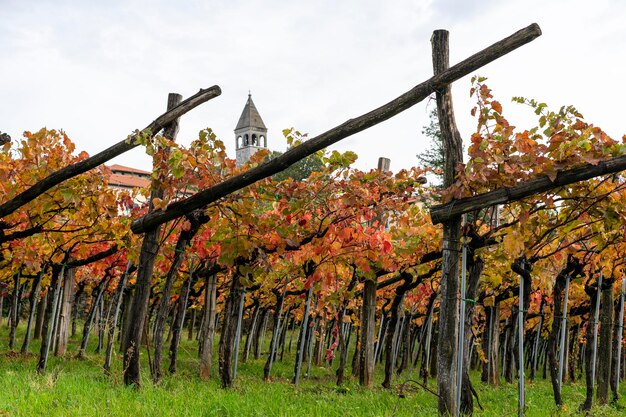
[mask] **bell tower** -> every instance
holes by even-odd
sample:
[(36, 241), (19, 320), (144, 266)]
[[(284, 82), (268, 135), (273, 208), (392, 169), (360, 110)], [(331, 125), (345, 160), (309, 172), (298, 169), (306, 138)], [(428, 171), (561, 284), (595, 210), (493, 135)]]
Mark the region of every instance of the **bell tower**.
[(234, 131), (236, 138), (236, 165), (241, 166), (250, 160), (251, 156), (257, 151), (261, 149), (267, 149), (267, 129), (249, 93), (247, 101)]

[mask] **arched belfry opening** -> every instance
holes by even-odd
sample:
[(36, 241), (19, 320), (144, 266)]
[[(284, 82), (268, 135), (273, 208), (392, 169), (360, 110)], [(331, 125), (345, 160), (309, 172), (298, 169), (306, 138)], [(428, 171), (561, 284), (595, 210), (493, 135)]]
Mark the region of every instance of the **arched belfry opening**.
[(250, 160), (251, 156), (257, 151), (261, 149), (267, 149), (267, 129), (252, 99), (251, 94), (249, 94), (245, 106), (234, 131), (236, 139), (236, 162), (237, 166), (241, 166)]

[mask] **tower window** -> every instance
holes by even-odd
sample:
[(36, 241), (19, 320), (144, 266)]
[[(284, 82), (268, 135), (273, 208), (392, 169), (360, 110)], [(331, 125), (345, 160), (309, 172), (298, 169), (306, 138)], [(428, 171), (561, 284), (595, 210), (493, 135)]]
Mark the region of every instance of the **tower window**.
[(245, 134), (244, 137), (244, 146), (248, 146), (249, 144), (249, 138), (248, 134)]
[(252, 144), (253, 146), (257, 146), (257, 138), (256, 134), (253, 134), (252, 137)]
[(240, 134), (237, 138), (236, 143), (237, 150), (238, 149), (242, 147), (242, 136)]
[(263, 146), (263, 147), (267, 148), (267, 141), (265, 136), (263, 135), (262, 134), (259, 138), (259, 146)]

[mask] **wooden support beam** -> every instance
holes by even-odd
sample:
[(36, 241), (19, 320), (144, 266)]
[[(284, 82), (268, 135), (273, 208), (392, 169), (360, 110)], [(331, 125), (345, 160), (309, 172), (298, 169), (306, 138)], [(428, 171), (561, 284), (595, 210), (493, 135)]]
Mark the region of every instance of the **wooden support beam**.
[(203, 190), (188, 198), (170, 204), (165, 211), (156, 211), (132, 222), (131, 229), (134, 233), (142, 233), (158, 225), (210, 204), (228, 195), (253, 183), (282, 171), (302, 159), (343, 139), (385, 121), (425, 99), (431, 94), (444, 88), (451, 83), (535, 39), (542, 34), (538, 24), (532, 24), (510, 36), (499, 41), (444, 71), (419, 84), (407, 92), (380, 107), (358, 117), (349, 120), (289, 150), (278, 157), (211, 187)]
[[(464, 305), (459, 311), (459, 292), (460, 288), (459, 275), (459, 255), (461, 251), (461, 216), (456, 216), (443, 224), (442, 267), (442, 276), (440, 281), (439, 336), (437, 344), (437, 365), (438, 409), (441, 416), (459, 416), (461, 385), (462, 354), (459, 347), (463, 345), (463, 335), (459, 333), (460, 311), (464, 311)], [(444, 166), (444, 187), (449, 187), (455, 182), (457, 164), (462, 163), (462, 139), (456, 125), (453, 108), (452, 95), (450, 86), (446, 86), (436, 93), (437, 110), (443, 148)], [(449, 33), (445, 30), (435, 30), (431, 38), (433, 67), (435, 74), (444, 73), (449, 66)], [(464, 289), (460, 294), (464, 299)], [(462, 268), (465, 273), (465, 265)]]
[(430, 213), (433, 224), (443, 223), (457, 216), (492, 206), (520, 200), (527, 197), (557, 188), (603, 175), (617, 173), (626, 169), (626, 155), (599, 162), (597, 165), (587, 164), (580, 167), (558, 172), (554, 182), (548, 176), (541, 176), (537, 178), (521, 182), (514, 186), (502, 188), (470, 197), (454, 200), (446, 204), (431, 207)]
[(154, 136), (164, 127), (199, 105), (222, 94), (219, 86), (213, 86), (207, 89), (202, 89), (194, 95), (183, 101), (176, 107), (162, 114), (138, 134), (134, 134), (101, 152), (81, 161), (56, 171), (6, 202), (0, 205), (0, 219), (12, 213), (25, 204), (33, 200), (51, 188), (71, 178), (88, 171), (134, 148), (139, 145), (138, 139), (141, 135), (149, 133)]

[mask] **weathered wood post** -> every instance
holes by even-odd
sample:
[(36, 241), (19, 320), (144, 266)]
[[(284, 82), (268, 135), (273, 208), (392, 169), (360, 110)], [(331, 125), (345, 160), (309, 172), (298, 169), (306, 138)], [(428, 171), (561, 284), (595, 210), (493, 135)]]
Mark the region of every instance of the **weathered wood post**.
[(289, 311), (283, 316), (284, 301), (286, 296), (287, 278), (285, 278), (285, 281), (281, 295), (277, 295), (277, 306), (274, 312), (274, 323), (273, 330), (268, 357), (264, 369), (264, 379), (268, 380), (271, 374), (271, 370), (277, 354), (280, 335), (283, 327), (282, 321), (287, 319)]
[(9, 350), (13, 350), (16, 335), (16, 331), (19, 317), (19, 308), (21, 288), (21, 268), (14, 276), (14, 289), (13, 289), (11, 305), (9, 311), (10, 334), (9, 337)]
[(622, 278), (622, 283), (620, 296), (619, 309), (619, 320), (617, 336), (617, 360), (615, 372), (615, 390), (614, 399), (617, 400), (617, 394), (619, 391), (621, 364), (622, 342), (624, 323), (624, 298), (626, 290), (626, 278)]
[(536, 373), (539, 353), (539, 343), (541, 339), (541, 333), (543, 325), (544, 315), (544, 308), (545, 300), (542, 294), (539, 315), (539, 321), (533, 348), (532, 358), (531, 373), (530, 378), (532, 382), (535, 377)]
[(109, 374), (113, 348), (115, 337), (115, 330), (117, 326), (119, 314), (121, 309), (121, 304), (124, 290), (131, 266), (131, 261), (128, 261), (126, 269), (119, 282), (115, 292), (113, 304), (115, 304), (112, 324), (109, 322), (107, 346), (105, 356), (105, 361), (103, 366), (105, 374)]
[[(442, 274), (440, 290), (441, 298), (440, 302), (439, 333), (437, 352), (438, 410), (441, 415), (457, 415), (458, 411), (456, 389), (456, 383), (458, 376), (455, 360), (458, 356), (456, 342), (458, 338), (459, 314), (459, 255), (461, 251), (460, 239), (461, 235), (461, 215), (450, 218), (443, 225), (443, 241)], [(462, 140), (456, 126), (453, 109), (451, 89), (449, 85), (439, 89), (436, 94), (438, 116), (444, 152), (444, 176), (443, 185), (445, 189), (454, 183), (457, 165), (462, 162)], [(436, 30), (431, 38), (433, 67), (435, 76), (446, 71), (449, 66), (449, 33), (445, 30)]]
[(610, 276), (605, 279), (601, 289), (602, 311), (600, 319), (600, 326), (599, 355), (601, 359), (598, 362), (598, 368), (597, 377), (598, 381), (596, 393), (598, 402), (598, 405), (605, 405), (608, 400), (609, 388), (611, 377), (611, 368), (613, 351), (613, 331), (614, 327), (613, 314), (615, 307), (613, 297), (614, 278)]
[(61, 356), (66, 355), (69, 338), (71, 319), (72, 306), (74, 301), (75, 268), (70, 268), (66, 270), (61, 297), (62, 303), (60, 307), (60, 314), (58, 320), (58, 342), (56, 346), (55, 353), (56, 356)]
[(213, 347), (213, 343), (216, 324), (215, 322), (216, 310), (216, 296), (217, 282), (215, 274), (211, 274), (206, 278), (205, 289), (205, 300), (206, 316), (202, 333), (202, 351), (200, 359), (200, 367), (199, 371), (201, 379), (205, 380), (210, 378), (212, 369)]
[(524, 358), (524, 303), (524, 275), (520, 273), (519, 296), (518, 319), (518, 367), (519, 387), (518, 410), (518, 416), (523, 417), (525, 414), (525, 382), (524, 367), (525, 363)]
[(561, 333), (560, 337), (559, 368), (559, 374), (558, 381), (559, 391), (562, 391), (563, 376), (563, 372), (565, 359), (564, 360), (565, 346), (565, 340), (567, 328), (567, 308), (569, 291), (570, 281), (570, 276), (568, 273), (565, 277), (566, 281), (564, 296), (562, 318)]
[(243, 313), (245, 302), (246, 293), (246, 289), (242, 287), (239, 303), (237, 315), (237, 322), (235, 338), (234, 345), (233, 370), (233, 381), (236, 377), (238, 364), (239, 351), (239, 347), (241, 338), (242, 329)]
[[(51, 282), (49, 290), (52, 299), (50, 309), (48, 312), (51, 316), (48, 322), (44, 318), (44, 332), (47, 334), (42, 337), (42, 342), (40, 352), (40, 357), (37, 366), (37, 372), (41, 373), (45, 372), (47, 364), (51, 342), (54, 331), (54, 323), (56, 319), (56, 314), (61, 285), (65, 269), (65, 265), (63, 264), (60, 271), (56, 277), (56, 282)], [(54, 290), (51, 293), (50, 290)]]
[[(140, 364), (139, 359), (142, 336), (149, 300), (151, 287), (150, 287), (156, 256), (158, 252), (158, 240), (161, 229), (160, 225), (147, 231), (144, 235), (139, 262), (134, 296), (132, 302), (128, 333), (124, 339), (123, 351), (124, 355), (124, 381), (126, 385), (140, 386)], [(153, 181), (149, 212), (154, 211), (153, 201), (158, 198), (163, 199), (164, 191), (157, 181)], [(169, 139), (174, 140), (179, 129), (179, 119), (177, 118), (165, 127), (164, 136)], [(173, 109), (181, 102), (182, 98), (181, 94), (170, 93), (168, 97), (167, 110)], [(166, 173), (159, 173), (159, 179), (164, 181)]]
[(591, 379), (592, 393), (594, 390), (595, 384), (595, 380), (597, 364), (597, 351), (598, 345), (597, 341), (598, 337), (598, 327), (599, 321), (601, 289), (602, 285), (603, 277), (603, 272), (601, 269), (598, 279), (597, 289), (595, 310), (593, 322), (593, 348), (591, 364)]
[[(28, 352), (29, 347), (31, 339), (31, 330), (35, 314), (36, 309), (38, 304), (38, 300), (41, 287), (41, 282), (43, 274), (43, 271), (40, 271), (37, 275), (33, 284), (33, 288), (32, 292), (30, 296), (30, 312), (25, 335), (23, 343), (21, 349), (21, 353), (24, 354)], [(1, 304), (0, 307), (1, 310)]]
[[(371, 387), (373, 383), (375, 364), (375, 351), (376, 311), (376, 294), (377, 284), (375, 280), (365, 279), (362, 295), (363, 304), (362, 311), (360, 354), (360, 368), (359, 381), (361, 385)], [(381, 157), (378, 161), (378, 170), (382, 172), (388, 172), (390, 167), (390, 159)]]
[[(465, 297), (466, 283), (467, 261), (467, 245), (464, 241), (462, 245), (462, 258), (461, 275), (460, 298), (460, 311), (459, 328), (457, 360), (456, 403), (457, 408), (456, 413), (457, 415), (461, 415), (461, 396), (463, 380), (464, 339), (465, 321)], [(520, 293), (523, 292), (521, 285), (520, 287)]]
[(302, 322), (299, 334), (295, 368), (295, 372), (293, 382), (296, 386), (299, 382), (303, 358), (305, 349), (305, 343), (309, 325), (309, 314), (311, 299), (313, 291), (313, 283), (307, 291)]

